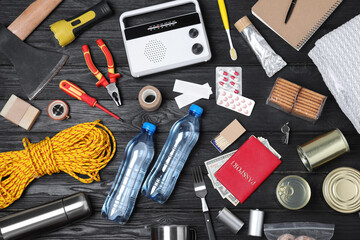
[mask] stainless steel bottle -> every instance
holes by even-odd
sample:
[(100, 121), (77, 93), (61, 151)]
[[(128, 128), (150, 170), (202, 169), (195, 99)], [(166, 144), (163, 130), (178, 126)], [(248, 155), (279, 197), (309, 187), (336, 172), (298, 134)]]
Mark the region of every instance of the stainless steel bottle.
[(188, 226), (184, 225), (165, 225), (163, 226), (155, 226), (151, 227), (151, 239), (154, 240), (197, 240), (196, 231)]
[(81, 220), (90, 216), (92, 212), (88, 198), (82, 193), (78, 193), (73, 195), (23, 211), (0, 218), (0, 239), (5, 240), (30, 239), (40, 234), (54, 230), (76, 221)]

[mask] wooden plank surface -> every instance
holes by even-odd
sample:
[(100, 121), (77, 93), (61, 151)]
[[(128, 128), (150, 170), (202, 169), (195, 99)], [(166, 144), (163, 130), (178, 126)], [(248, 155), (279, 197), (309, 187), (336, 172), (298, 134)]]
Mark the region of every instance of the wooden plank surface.
[[(254, 55), (236, 30), (232, 26), (232, 38), (239, 57), (236, 62), (231, 61), (228, 52), (228, 44), (216, 1), (200, 1), (213, 56), (209, 62), (133, 80), (130, 74), (118, 22), (119, 15), (125, 11), (164, 2), (164, 0), (147, 1), (143, 0), (126, 1), (122, 0), (107, 0), (115, 13), (111, 18), (99, 23), (84, 33), (71, 44), (61, 49), (54, 40), (48, 27), (51, 23), (74, 15), (98, 2), (97, 0), (82, 1), (78, 0), (66, 0), (48, 17), (26, 41), (30, 45), (44, 49), (61, 52), (70, 55), (69, 61), (32, 104), (41, 110), (41, 114), (30, 132), (17, 127), (0, 117), (0, 152), (22, 150), (22, 138), (27, 137), (33, 142), (37, 142), (60, 131), (76, 124), (99, 119), (114, 132), (118, 146), (116, 155), (106, 168), (101, 171), (101, 181), (90, 184), (83, 184), (64, 173), (45, 176), (34, 181), (24, 192), (22, 197), (9, 207), (0, 211), (0, 217), (42, 204), (81, 191), (87, 193), (90, 197), (94, 211), (93, 217), (49, 234), (44, 235), (38, 239), (149, 239), (149, 226), (163, 224), (188, 224), (195, 228), (198, 234), (198, 239), (207, 239), (205, 224), (201, 210), (200, 200), (195, 197), (190, 170), (194, 166), (201, 165), (204, 175), (206, 170), (202, 162), (220, 155), (209, 142), (229, 123), (236, 117), (248, 131), (225, 152), (237, 149), (252, 135), (266, 137), (282, 156), (282, 163), (276, 170), (250, 197), (246, 202), (235, 207), (221, 197), (213, 188), (209, 179), (205, 178), (208, 190), (207, 200), (218, 239), (255, 239), (247, 236), (249, 209), (259, 208), (266, 212), (265, 223), (272, 223), (294, 221), (310, 221), (336, 224), (334, 240), (360, 239), (360, 220), (358, 214), (341, 214), (334, 211), (326, 204), (321, 191), (323, 179), (329, 172), (338, 167), (347, 166), (359, 169), (360, 145), (360, 138), (351, 123), (342, 112), (322, 80), (321, 75), (307, 54), (314, 46), (317, 39), (336, 28), (360, 13), (360, 0), (345, 0), (314, 35), (301, 51), (296, 51), (251, 14), (251, 7), (255, 4), (255, 0), (244, 1), (230, 0), (226, 1), (231, 25), (244, 15), (248, 15), (253, 23), (278, 54), (289, 64), (272, 78), (268, 78)], [(200, 137), (184, 168), (174, 191), (167, 203), (160, 205), (142, 196), (138, 198), (132, 217), (126, 225), (121, 226), (101, 218), (100, 210), (120, 164), (125, 146), (138, 132), (144, 120), (157, 124), (158, 130), (155, 136), (155, 160), (159, 154), (173, 123), (187, 112), (188, 108), (178, 109), (174, 100), (178, 94), (172, 92), (175, 78), (202, 84), (207, 82), (215, 89), (214, 75), (216, 66), (241, 66), (243, 70), (243, 95), (257, 101), (251, 118), (236, 114), (216, 105), (214, 95), (208, 100), (201, 100), (196, 103), (204, 108), (204, 114), (201, 121), (201, 132)], [(328, 96), (322, 117), (314, 124), (287, 115), (265, 104), (275, 80), (279, 76), (283, 77), (308, 88)], [(296, 152), (296, 146), (335, 128), (341, 128), (350, 145), (351, 152), (329, 163), (312, 173), (308, 173), (303, 166)], [(94, 78), (86, 66), (81, 49), (82, 44), (89, 44), (95, 63), (103, 73), (107, 71), (105, 58), (94, 42), (99, 38), (103, 38), (113, 54), (117, 70), (123, 75), (118, 84), (124, 106), (117, 108), (104, 89), (96, 88)], [(289, 174), (294, 174), (304, 177), (309, 183), (312, 189), (312, 198), (306, 207), (297, 211), (286, 210), (276, 201), (275, 188), (280, 179)], [(89, 94), (98, 99), (100, 103), (124, 119), (126, 123), (119, 123), (99, 110), (90, 108), (84, 103), (73, 99), (59, 90), (58, 85), (62, 79), (67, 79), (75, 82)], [(15, 71), (11, 63), (4, 55), (0, 54), (0, 108), (12, 94), (25, 99)], [(143, 111), (138, 104), (137, 95), (141, 88), (149, 84), (158, 87), (163, 96), (163, 104), (158, 111), (151, 113)], [(7, 26), (33, 1), (29, 0), (1, 0), (0, 5), (0, 23)], [(218, 211), (226, 206), (245, 222), (245, 227), (237, 235), (233, 235), (227, 228), (215, 219)], [(46, 107), (53, 99), (64, 99), (69, 103), (71, 119), (60, 122), (53, 121), (46, 115)], [(291, 132), (289, 145), (282, 145), (280, 127), (290, 120)]]

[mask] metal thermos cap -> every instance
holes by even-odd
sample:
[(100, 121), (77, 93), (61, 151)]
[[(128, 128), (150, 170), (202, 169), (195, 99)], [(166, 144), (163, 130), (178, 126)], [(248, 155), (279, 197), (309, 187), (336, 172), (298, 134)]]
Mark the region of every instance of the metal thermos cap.
[(51, 231), (64, 226), (75, 221), (89, 217), (92, 213), (88, 198), (82, 193), (78, 193), (68, 197), (48, 203), (26, 210), (0, 218), (0, 232), (1, 234), (0, 239), (5, 240), (30, 239), (40, 234)]
[(264, 211), (262, 211), (257, 209), (255, 210), (250, 210), (249, 224), (249, 228), (248, 235), (257, 237), (261, 237), (262, 235), (263, 224), (264, 216)]
[(218, 220), (228, 226), (231, 231), (235, 234), (243, 227), (244, 223), (243, 221), (242, 221), (230, 211), (225, 207), (219, 212), (219, 213), (217, 217), (216, 216), (217, 220)]

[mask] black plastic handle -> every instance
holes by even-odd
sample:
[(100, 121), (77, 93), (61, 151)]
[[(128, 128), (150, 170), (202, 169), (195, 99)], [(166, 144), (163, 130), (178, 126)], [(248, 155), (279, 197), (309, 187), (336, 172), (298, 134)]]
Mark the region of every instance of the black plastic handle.
[[(112, 14), (112, 11), (110, 7), (107, 3), (106, 1), (102, 0), (101, 2), (94, 6), (86, 10), (78, 15), (66, 20), (66, 21), (71, 22), (73, 23), (70, 23), (74, 26), (73, 33), (76, 37), (80, 35), (83, 31)], [(89, 12), (89, 11), (93, 11), (95, 13), (95, 17), (92, 19), (84, 23), (79, 20), (80, 19), (73, 21), (73, 20)]]
[(207, 229), (209, 240), (216, 240), (215, 233), (213, 228), (212, 223), (210, 216), (210, 214), (207, 210), (207, 212), (204, 212), (204, 215)]

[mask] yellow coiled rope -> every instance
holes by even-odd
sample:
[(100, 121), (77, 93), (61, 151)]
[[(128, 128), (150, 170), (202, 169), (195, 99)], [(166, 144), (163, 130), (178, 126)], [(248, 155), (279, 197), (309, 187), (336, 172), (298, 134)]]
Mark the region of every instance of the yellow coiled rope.
[[(116, 150), (116, 144), (115, 139), (111, 131), (98, 120), (97, 121), (80, 124), (64, 130), (60, 132), (52, 138), (47, 138), (39, 143), (33, 144), (26, 138), (22, 139), (25, 150), (0, 153), (0, 209), (5, 208), (11, 204), (20, 197), (25, 189), (33, 180), (46, 174), (50, 175), (62, 171), (84, 183), (90, 183), (94, 181), (100, 181), (99, 171), (104, 168), (113, 157)], [(88, 178), (79, 177), (79, 174), (88, 176)]]

